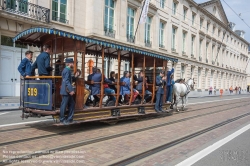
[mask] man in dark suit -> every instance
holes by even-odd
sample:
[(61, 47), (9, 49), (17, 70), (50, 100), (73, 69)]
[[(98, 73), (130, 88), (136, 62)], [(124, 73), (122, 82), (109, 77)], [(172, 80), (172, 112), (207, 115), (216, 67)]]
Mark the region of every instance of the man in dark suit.
[[(75, 103), (73, 99), (73, 95), (75, 94), (74, 90), (72, 86), (72, 81), (71, 70), (74, 66), (74, 62), (72, 58), (68, 58), (65, 60), (66, 66), (62, 72), (62, 83), (60, 91), (60, 93), (62, 96), (62, 100), (60, 108), (60, 122), (65, 125), (72, 123), (74, 123), (73, 118), (75, 106)], [(68, 115), (66, 118), (65, 115), (64, 116), (66, 109), (68, 105), (69, 111)]]
[(43, 52), (40, 54), (38, 56), (32, 67), (32, 70), (36, 69), (37, 68), (38, 68), (38, 72), (39, 76), (49, 76), (51, 71), (54, 69), (50, 66), (50, 50), (51, 52), (50, 48), (52, 48), (48, 45), (44, 45), (43, 48)]
[(166, 84), (166, 80), (165, 82), (166, 78), (164, 76), (165, 72), (163, 71), (161, 71), (159, 76), (156, 77), (156, 86), (158, 86), (158, 89), (156, 95), (155, 111), (158, 112), (163, 112), (162, 107), (163, 100), (162, 97), (163, 99), (164, 89), (164, 85)]

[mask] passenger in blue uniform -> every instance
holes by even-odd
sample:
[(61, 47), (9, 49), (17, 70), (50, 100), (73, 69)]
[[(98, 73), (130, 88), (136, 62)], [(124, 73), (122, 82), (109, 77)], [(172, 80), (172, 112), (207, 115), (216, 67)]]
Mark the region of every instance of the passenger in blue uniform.
[[(68, 58), (65, 60), (66, 66), (62, 72), (62, 83), (60, 91), (60, 93), (62, 96), (62, 100), (60, 108), (60, 122), (65, 125), (72, 123), (74, 123), (73, 118), (75, 106), (75, 103), (73, 99), (73, 96), (75, 93), (73, 89), (72, 82), (71, 69), (73, 68), (74, 64), (74, 62), (72, 58)], [(64, 116), (66, 109), (68, 105), (68, 111), (69, 109), (68, 115), (66, 118), (65, 115)]]
[(32, 72), (32, 62), (33, 52), (31, 51), (26, 51), (25, 54), (26, 57), (22, 60), (18, 67), (18, 70), (23, 77), (33, 76), (34, 74), (34, 69)]
[(44, 45), (43, 48), (43, 52), (40, 54), (38, 56), (32, 67), (32, 70), (36, 70), (34, 69), (38, 68), (38, 72), (39, 76), (49, 76), (51, 71), (54, 69), (50, 66), (50, 48), (52, 48), (48, 45)]
[[(129, 73), (128, 71), (124, 71), (124, 75), (120, 80), (120, 82), (124, 82), (126, 84), (122, 86), (120, 86), (120, 95), (123, 95), (125, 99), (125, 100), (127, 103), (129, 99), (128, 98), (128, 94), (129, 96), (131, 91), (130, 82)], [(137, 90), (133, 89), (134, 93), (132, 100), (133, 103), (135, 99), (139, 93)]]
[(171, 81), (171, 77), (170, 79), (171, 74), (175, 73), (174, 72), (174, 68), (173, 67), (171, 71), (168, 67), (167, 70), (168, 70), (166, 74), (167, 78), (167, 92), (166, 97), (167, 95), (166, 99), (166, 103), (171, 103), (171, 101), (169, 101), (170, 97), (171, 93), (170, 95)]
[[(91, 85), (90, 84), (91, 96), (92, 94), (95, 100), (95, 106), (97, 106), (98, 108), (100, 99), (97, 95), (98, 94), (100, 94), (101, 88), (101, 84), (99, 83), (93, 83), (95, 84)], [(102, 78), (102, 74), (99, 72), (98, 71), (96, 67), (93, 67), (92, 69), (93, 73), (88, 76), (88, 81), (99, 82), (101, 82)], [(104, 81), (105, 83), (109, 83), (112, 84), (113, 82), (109, 80), (105, 77), (104, 76)]]
[(152, 91), (151, 93), (148, 89), (147, 91), (147, 78), (144, 74), (142, 70), (139, 72), (138, 78), (137, 79), (138, 83), (136, 87), (137, 91), (138, 90), (141, 94), (143, 90), (143, 80), (144, 82), (144, 89), (145, 91), (144, 102), (145, 104), (147, 100), (148, 102), (150, 98), (151, 100)]
[(156, 86), (158, 86), (157, 93), (156, 91), (156, 96), (155, 111), (158, 112), (163, 112), (162, 107), (163, 102), (164, 86), (166, 83), (166, 77), (164, 77), (165, 72), (163, 71), (161, 71), (159, 75), (156, 78)]

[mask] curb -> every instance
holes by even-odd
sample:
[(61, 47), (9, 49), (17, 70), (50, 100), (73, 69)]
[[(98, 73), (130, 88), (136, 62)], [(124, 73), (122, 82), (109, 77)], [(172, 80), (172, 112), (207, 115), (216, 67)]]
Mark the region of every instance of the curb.
[(16, 108), (4, 108), (2, 109), (1, 107), (0, 112), (5, 111), (11, 111), (22, 110), (18, 107), (19, 108), (14, 107)]
[(0, 103), (0, 107), (20, 107), (20, 103)]
[[(208, 96), (197, 96), (187, 97), (190, 98), (199, 98), (212, 97), (220, 97), (220, 95), (212, 95)], [(221, 95), (224, 96), (237, 96), (246, 95), (250, 95), (248, 94), (239, 94), (241, 95), (237, 94), (238, 95), (233, 94), (235, 95)]]

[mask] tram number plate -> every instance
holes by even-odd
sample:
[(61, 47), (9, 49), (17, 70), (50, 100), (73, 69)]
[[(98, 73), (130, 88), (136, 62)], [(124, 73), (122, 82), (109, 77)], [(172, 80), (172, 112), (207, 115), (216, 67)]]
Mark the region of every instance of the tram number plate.
[(27, 107), (39, 109), (52, 110), (52, 80), (26, 80), (24, 84), (24, 94), (22, 94), (24, 98), (24, 106)]
[(28, 96), (37, 96), (38, 91), (37, 88), (27, 88), (28, 92), (27, 93)]

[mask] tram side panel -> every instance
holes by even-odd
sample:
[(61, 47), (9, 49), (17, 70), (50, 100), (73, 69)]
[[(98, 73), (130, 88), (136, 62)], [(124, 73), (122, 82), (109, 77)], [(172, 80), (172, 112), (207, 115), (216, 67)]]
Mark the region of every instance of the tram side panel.
[(41, 110), (52, 110), (52, 80), (25, 80), (24, 84), (23, 93), (23, 101), (24, 107), (29, 108), (31, 108)]

